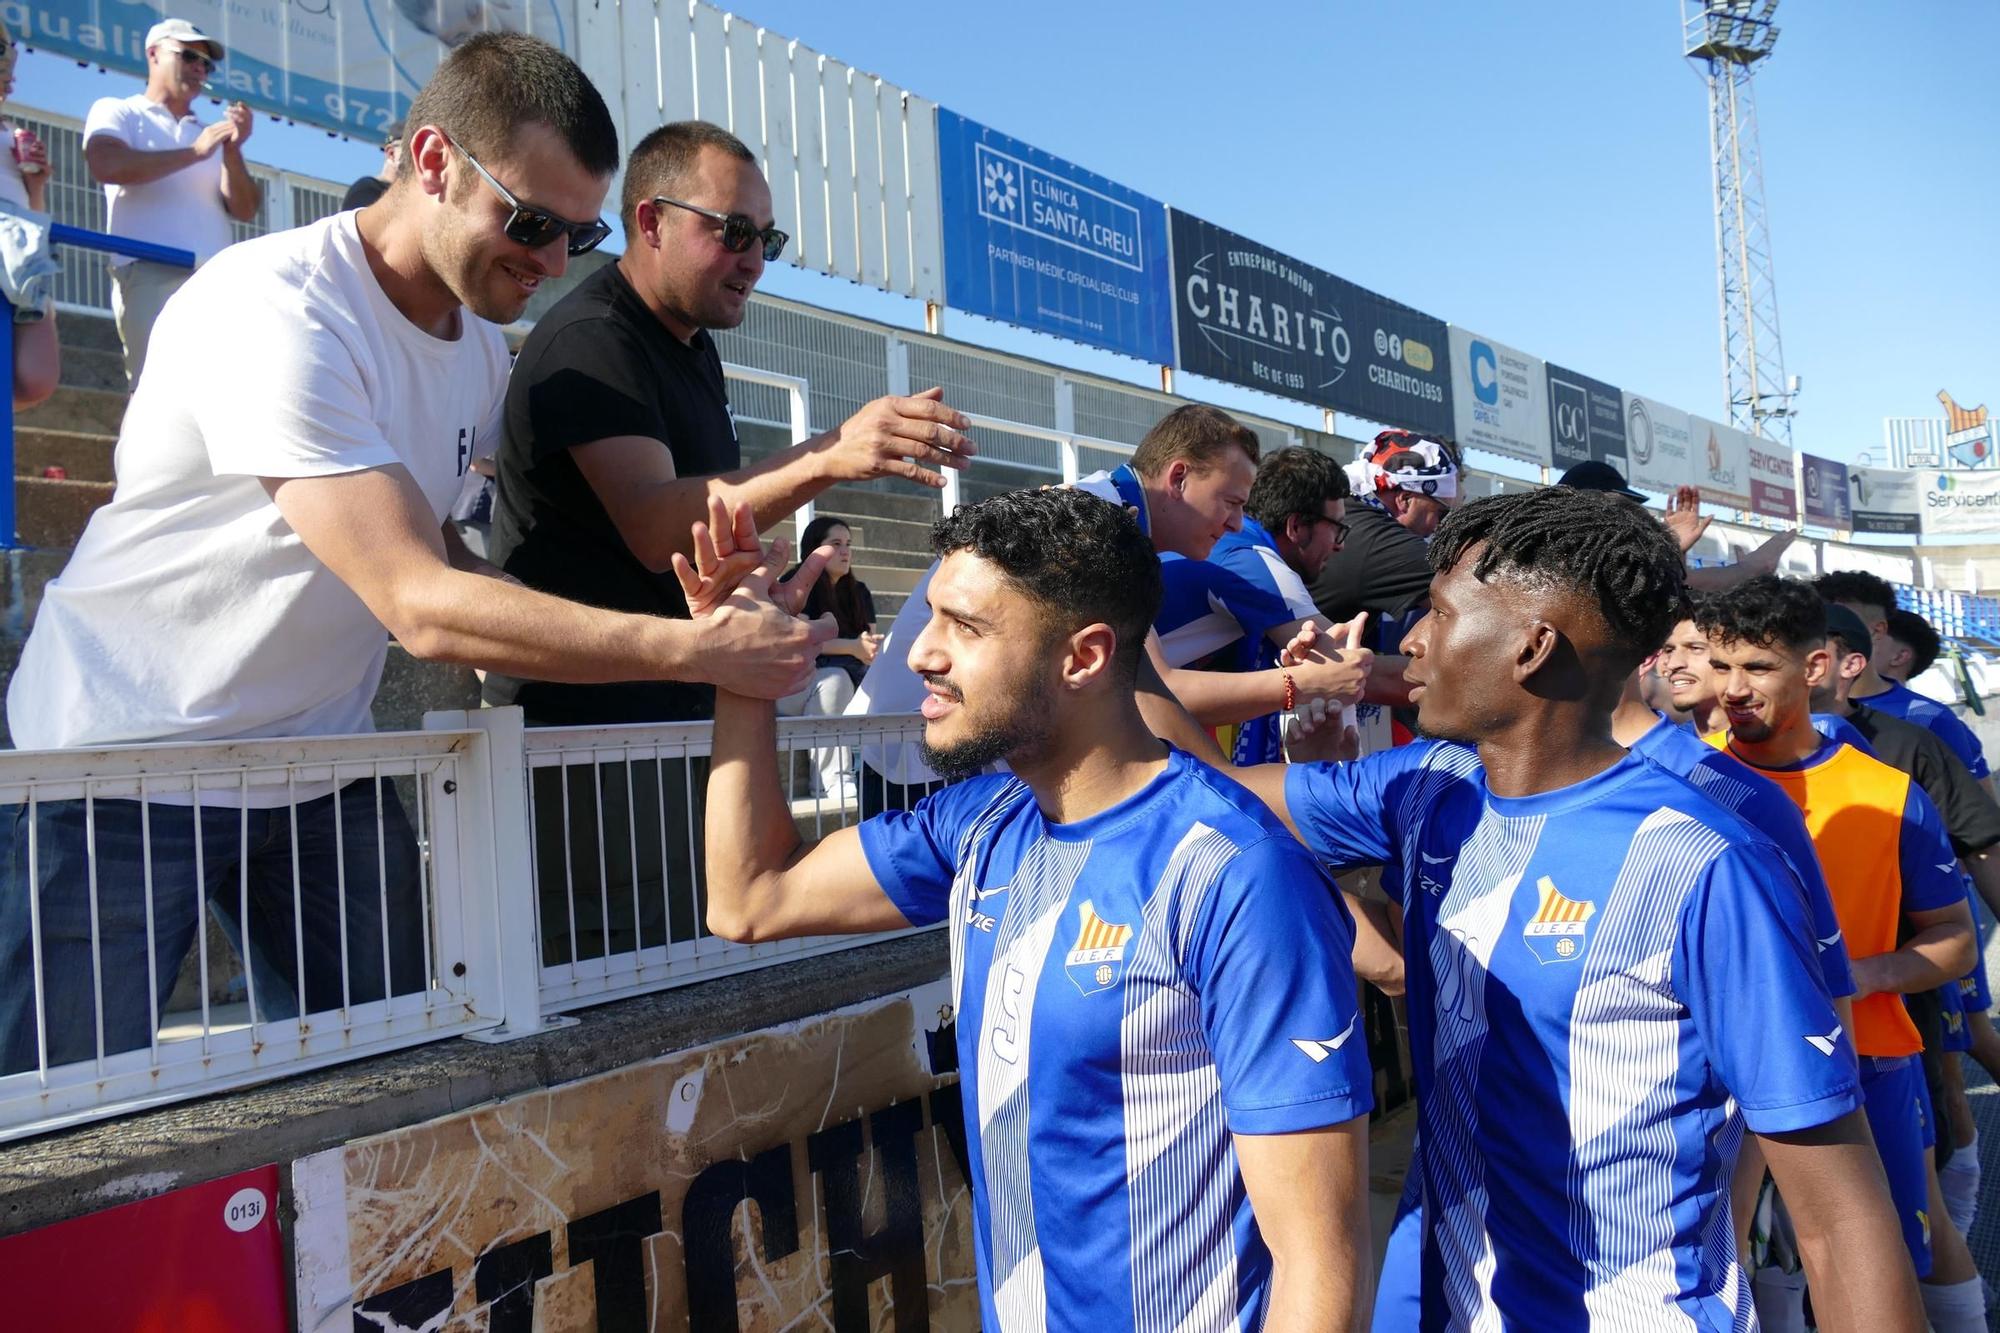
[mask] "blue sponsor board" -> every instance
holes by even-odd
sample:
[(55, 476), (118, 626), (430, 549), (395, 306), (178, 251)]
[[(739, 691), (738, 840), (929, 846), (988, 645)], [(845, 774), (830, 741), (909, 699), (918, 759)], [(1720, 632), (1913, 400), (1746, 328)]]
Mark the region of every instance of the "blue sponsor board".
[(1804, 453), (1801, 457), (1803, 482), (1803, 503), (1806, 521), (1835, 529), (1848, 529), (1854, 526), (1853, 522), (1848, 469), (1844, 463)]
[(948, 306), (1118, 351), (1158, 365), (1172, 363), (1173, 345), (1164, 205), (940, 107), (937, 113), (946, 299)]

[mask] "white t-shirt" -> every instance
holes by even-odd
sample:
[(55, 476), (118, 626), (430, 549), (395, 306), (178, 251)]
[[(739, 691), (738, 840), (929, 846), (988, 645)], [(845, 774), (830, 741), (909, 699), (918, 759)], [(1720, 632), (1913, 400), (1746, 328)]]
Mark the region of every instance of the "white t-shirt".
[(387, 298), (367, 265), (352, 212), (232, 247), (191, 277), (162, 314), (151, 341), (146, 373), (128, 406), (115, 455), (117, 485), (113, 500), (93, 516), (62, 575), (49, 585), (7, 696), (8, 720), (21, 748), (69, 748), (135, 742), (359, 733), (372, 730), (370, 709), (386, 656), (387, 632), (356, 595), (305, 548), (258, 478), (322, 476), (400, 464), (414, 477), (441, 526), (473, 460), (494, 452), (509, 360), (500, 329), (461, 310), (462, 335), (446, 342), (417, 329)]
[[(193, 251), (199, 265), (231, 243), (230, 219), (224, 209), (221, 191), (223, 169), (219, 149), (216, 155), (148, 183), (132, 186), (106, 184), (108, 233)], [(85, 144), (102, 133), (136, 150), (153, 152), (191, 147), (206, 126), (191, 114), (177, 119), (170, 110), (141, 93), (127, 98), (101, 98), (92, 104), (82, 133)], [(133, 261), (112, 256), (114, 267)]]

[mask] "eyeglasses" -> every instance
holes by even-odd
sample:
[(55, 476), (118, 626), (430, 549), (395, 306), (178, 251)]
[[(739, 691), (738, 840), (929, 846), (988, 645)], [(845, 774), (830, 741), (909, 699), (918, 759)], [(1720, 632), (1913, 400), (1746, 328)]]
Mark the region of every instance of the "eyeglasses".
[(763, 257), (767, 262), (777, 262), (790, 238), (788, 234), (773, 227), (760, 228), (750, 216), (738, 213), (723, 213), (665, 197), (656, 197), (651, 201), (655, 206), (672, 205), (721, 224), (721, 242), (728, 252), (738, 254), (748, 251), (754, 243), (761, 241)]
[(217, 62), (205, 52), (191, 48), (183, 47), (178, 49), (175, 53), (183, 64), (191, 64), (198, 63), (208, 69), (216, 69)]
[(1346, 520), (1329, 518), (1320, 514), (1317, 519), (1331, 524), (1334, 530), (1334, 543), (1336, 547), (1344, 546), (1351, 532), (1351, 526)]
[(452, 146), (474, 168), (485, 182), (513, 211), (502, 229), (507, 238), (529, 249), (541, 249), (561, 237), (567, 237), (567, 253), (573, 257), (592, 251), (608, 237), (611, 228), (600, 218), (587, 223), (572, 222), (546, 211), (525, 206), (462, 146), (452, 142)]

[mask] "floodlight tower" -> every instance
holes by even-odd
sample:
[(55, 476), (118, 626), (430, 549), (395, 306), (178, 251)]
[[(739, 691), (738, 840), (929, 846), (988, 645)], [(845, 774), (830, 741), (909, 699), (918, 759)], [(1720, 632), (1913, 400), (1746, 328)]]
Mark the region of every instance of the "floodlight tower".
[(1791, 445), (1792, 403), (1799, 384), (1785, 375), (1752, 80), (1758, 67), (1771, 53), (1779, 31), (1772, 20), (1779, 0), (1682, 0), (1684, 53), (1702, 75), (1707, 86), (1722, 336), (1723, 381), (1732, 426)]

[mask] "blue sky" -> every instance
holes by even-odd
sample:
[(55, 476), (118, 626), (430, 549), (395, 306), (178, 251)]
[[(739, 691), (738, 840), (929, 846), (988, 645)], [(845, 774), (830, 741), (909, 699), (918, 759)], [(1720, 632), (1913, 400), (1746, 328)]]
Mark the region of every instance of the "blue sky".
[[(996, 8), (886, 0), (741, 0), (735, 12), (1086, 167), (1434, 314), (1632, 390), (1713, 416), (1722, 402), (1705, 105), (1700, 81), (1682, 58), (1676, 1), (1387, 4), (1084, 4), (1021, 0)], [(1805, 379), (1794, 443), (1842, 459), (1879, 445), (1883, 415), (1935, 415), (1940, 386), (1968, 405), (2000, 400), (2000, 114), (1977, 72), (2000, 45), (2000, 5), (1957, 0), (1902, 6), (1787, 0), (1777, 51), (1757, 85), (1787, 369)], [(251, 156), (317, 174), (346, 178), (371, 169), (371, 149), (260, 121)], [(1132, 361), (952, 313), (945, 331), (957, 337), (1146, 382), (1152, 372)], [(23, 61), (17, 101), (82, 114), (89, 98), (131, 86), (40, 54)], [(766, 278), (767, 290), (909, 325), (922, 318), (911, 302), (784, 268)], [(1292, 420), (1313, 420), (1278, 398), (1188, 381), (1187, 392)]]

